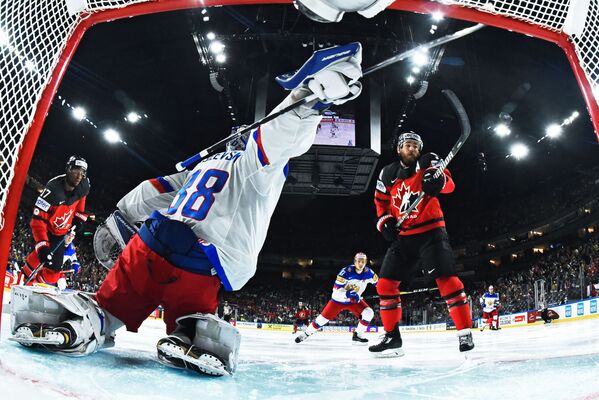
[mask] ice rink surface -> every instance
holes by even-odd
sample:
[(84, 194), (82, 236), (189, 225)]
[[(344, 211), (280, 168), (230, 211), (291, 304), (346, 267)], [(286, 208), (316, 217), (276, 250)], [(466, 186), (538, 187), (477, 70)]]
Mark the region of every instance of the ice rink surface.
[[(365, 346), (352, 345), (350, 333), (318, 333), (299, 344), (294, 343), (292, 333), (241, 329), (242, 341), (239, 366), (234, 377), (210, 378), (162, 366), (156, 360), (155, 342), (165, 333), (162, 321), (147, 320), (137, 334), (120, 330), (117, 334), (116, 346), (87, 357), (73, 358), (28, 349), (6, 339), (10, 336), (10, 318), (7, 305), (3, 310), (0, 344), (0, 399), (172, 399), (176, 400), (245, 399), (376, 399), (463, 399), (470, 398), (599, 400), (599, 318), (574, 322), (539, 325), (495, 331), (474, 331), (475, 349), (467, 354), (459, 353), (456, 332), (403, 333), (405, 356), (397, 359), (376, 359), (371, 357)], [(378, 334), (368, 334), (371, 343), (378, 340)]]

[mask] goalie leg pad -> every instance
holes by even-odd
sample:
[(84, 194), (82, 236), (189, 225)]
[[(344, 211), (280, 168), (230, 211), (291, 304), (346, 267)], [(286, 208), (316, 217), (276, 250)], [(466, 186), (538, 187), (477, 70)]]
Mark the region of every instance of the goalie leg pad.
[(189, 369), (199, 373), (214, 376), (232, 375), (236, 371), (238, 354), (241, 336), (237, 329), (225, 321), (212, 314), (205, 314), (197, 313), (183, 316), (177, 319), (177, 327), (171, 335), (160, 340), (157, 345), (158, 357), (161, 363), (172, 367)]
[(22, 286), (15, 286), (11, 293), (11, 331), (14, 336), (13, 340), (25, 345), (37, 343), (47, 345), (46, 347), (54, 351), (69, 355), (84, 355), (91, 354), (104, 345), (106, 338), (110, 338), (119, 321), (112, 317), (107, 321), (105, 313), (90, 296), (76, 291), (62, 292), (55, 288)]

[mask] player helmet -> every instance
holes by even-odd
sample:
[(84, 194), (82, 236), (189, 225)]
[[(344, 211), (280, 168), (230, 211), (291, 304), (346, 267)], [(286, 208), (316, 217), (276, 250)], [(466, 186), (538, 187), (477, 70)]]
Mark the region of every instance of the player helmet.
[(355, 260), (362, 259), (367, 260), (367, 258), (366, 254), (362, 252), (359, 252), (355, 254), (354, 259)]
[(408, 140), (412, 140), (418, 143), (420, 153), (422, 150), (423, 146), (423, 142), (420, 136), (412, 131), (410, 131), (399, 134), (397, 138), (397, 147), (400, 148), (402, 147), (404, 143)]
[[(245, 150), (245, 148), (249, 139), (250, 131), (247, 131), (241, 135), (231, 140), (226, 143), (226, 151), (230, 152), (231, 151), (241, 151)], [(238, 132), (244, 129), (249, 125), (240, 125), (234, 132)]]
[(67, 162), (66, 166), (66, 170), (69, 171), (73, 168), (81, 168), (83, 171), (85, 176), (87, 171), (88, 165), (85, 159), (84, 158), (79, 156), (74, 155), (72, 156), (71, 156)]
[(488, 289), (491, 293), (494, 289), (493, 285), (490, 285), (488, 288)]

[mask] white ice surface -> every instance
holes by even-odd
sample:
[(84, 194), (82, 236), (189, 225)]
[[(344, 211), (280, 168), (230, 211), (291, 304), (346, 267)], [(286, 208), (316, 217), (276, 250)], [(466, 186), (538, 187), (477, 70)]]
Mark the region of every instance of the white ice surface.
[[(233, 377), (210, 378), (162, 366), (155, 359), (155, 343), (165, 333), (162, 321), (147, 320), (137, 334), (118, 330), (116, 347), (87, 357), (74, 358), (27, 349), (6, 339), (10, 336), (10, 319), (6, 306), (2, 318), (0, 345), (0, 399), (173, 399), (177, 400), (246, 399), (316, 399), (321, 400), (344, 399), (464, 399), (468, 398), (513, 399), (552, 399), (599, 400), (599, 318), (583, 321), (481, 332), (474, 331), (475, 349), (467, 354), (458, 353), (455, 332), (407, 333), (403, 335), (405, 356), (397, 359), (374, 359), (364, 346), (353, 346), (349, 333), (318, 333), (299, 344), (293, 343), (293, 334), (243, 329), (239, 368)], [(377, 342), (378, 335), (369, 333), (370, 342)]]

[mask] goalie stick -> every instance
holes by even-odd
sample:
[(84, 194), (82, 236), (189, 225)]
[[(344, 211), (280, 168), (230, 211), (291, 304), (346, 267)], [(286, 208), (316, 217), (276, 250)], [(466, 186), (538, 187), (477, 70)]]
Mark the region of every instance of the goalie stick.
[[(461, 133), (458, 139), (446, 157), (441, 161), (437, 170), (433, 176), (434, 178), (438, 178), (443, 173), (447, 166), (459, 151), (471, 133), (471, 128), (468, 116), (462, 104), (454, 92), (448, 89), (441, 91), (447, 98), (458, 117)], [(421, 201), (426, 194), (422, 191), (417, 198), (408, 208), (400, 219), (396, 222), (396, 228), (400, 230), (400, 226)]]
[[(263, 124), (272, 120), (285, 113), (319, 98), (315, 95), (310, 95), (282, 109), (275, 113), (271, 114), (260, 120), (255, 122), (217, 142), (209, 147), (192, 156), (187, 159), (176, 164), (177, 171), (183, 171), (192, 165), (200, 161), (204, 158), (212, 154), (214, 150), (252, 130)], [(362, 75), (365, 76), (397, 62), (401, 61), (414, 55), (421, 51), (430, 49), (458, 39), (481, 29), (486, 26), (482, 24), (477, 24), (418, 46), (412, 49), (403, 52), (370, 67), (364, 70)]]

